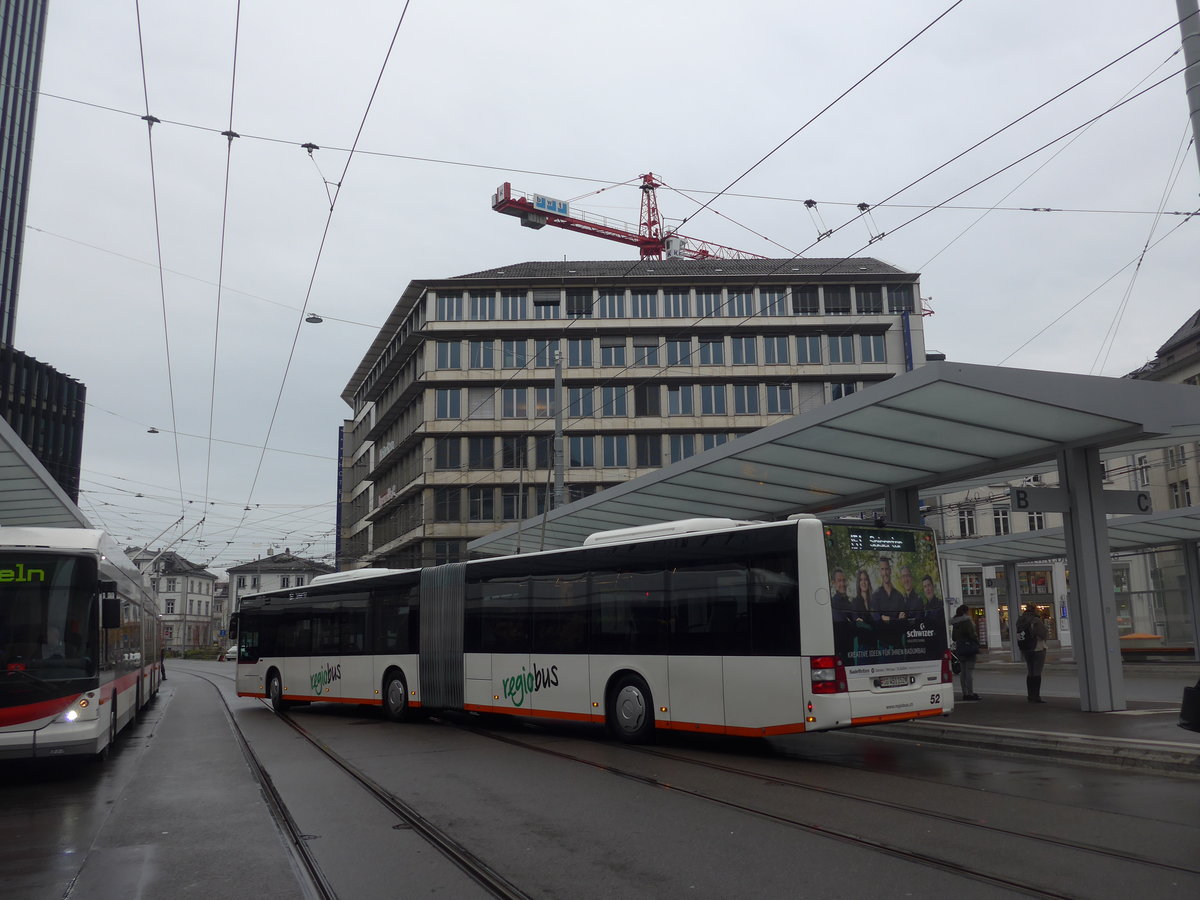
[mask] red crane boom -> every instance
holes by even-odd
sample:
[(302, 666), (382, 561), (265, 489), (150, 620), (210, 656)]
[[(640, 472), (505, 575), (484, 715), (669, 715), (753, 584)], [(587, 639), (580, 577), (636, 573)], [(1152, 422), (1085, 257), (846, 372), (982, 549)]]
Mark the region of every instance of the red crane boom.
[(717, 244), (687, 237), (676, 232), (664, 232), (659, 214), (655, 190), (662, 184), (651, 172), (642, 176), (641, 224), (637, 226), (624, 222), (580, 212), (572, 213), (567, 202), (537, 194), (530, 195), (513, 191), (510, 183), (506, 182), (497, 189), (492, 200), (492, 210), (519, 218), (522, 226), (537, 229), (549, 225), (638, 247), (641, 258), (737, 259), (766, 257)]

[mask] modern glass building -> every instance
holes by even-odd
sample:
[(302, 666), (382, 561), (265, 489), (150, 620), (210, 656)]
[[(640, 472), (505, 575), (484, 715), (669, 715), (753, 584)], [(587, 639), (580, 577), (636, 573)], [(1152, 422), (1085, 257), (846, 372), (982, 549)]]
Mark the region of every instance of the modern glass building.
[(0, 22), (0, 347), (13, 346), (17, 297), (34, 128), (48, 0), (0, 0), (3, 18)]
[(48, 0), (0, 0), (0, 159), (0, 413), (73, 501), (78, 499), (86, 389), (83, 384), (15, 348), (15, 325), (38, 93)]

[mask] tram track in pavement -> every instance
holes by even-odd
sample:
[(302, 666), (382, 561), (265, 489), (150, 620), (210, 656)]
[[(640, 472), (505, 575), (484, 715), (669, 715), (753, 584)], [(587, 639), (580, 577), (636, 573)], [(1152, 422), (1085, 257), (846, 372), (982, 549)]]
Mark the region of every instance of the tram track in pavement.
[[(533, 900), (530, 896), (494, 870), (444, 830), (433, 824), (408, 803), (386, 790), (284, 712), (276, 715), (320, 754), (346, 774), (373, 799), (398, 818), (407, 827), (424, 839), (490, 895), (503, 900)], [(308, 837), (291, 816), (286, 802), (274, 785), (268, 771), (243, 734), (221, 689), (210, 674), (194, 670), (182, 670), (211, 684), (222, 702), (225, 714), (256, 780), (262, 785), (271, 812), (284, 831), (314, 891), (321, 900), (338, 900), (338, 894), (324, 874), (315, 855), (308, 847)], [(261, 699), (262, 704), (270, 710), (270, 703)], [(230, 679), (226, 674), (217, 677)]]
[[(1078, 893), (1034, 884), (996, 872), (982, 871), (977, 867), (892, 842), (779, 814), (618, 766), (539, 744), (535, 744), (470, 723), (443, 719), (448, 724), (499, 742), (589, 767), (654, 788), (685, 795), (732, 810), (762, 818), (812, 834), (882, 853), (990, 885), (1044, 898), (1076, 898)], [(1200, 877), (1200, 868), (1181, 865), (1124, 851), (1119, 848), (1072, 841), (1026, 829), (1017, 830), (983, 822), (980, 818), (922, 809), (896, 802), (737, 767), (693, 758), (646, 746), (622, 745), (622, 750), (671, 762), (751, 779), (759, 782), (817, 794), (836, 800), (857, 802), (872, 807), (958, 827), (967, 827), (1000, 837), (1052, 846), (1066, 853), (1076, 853), (1174, 874)], [(923, 829), (913, 829), (913, 833), (923, 833)]]
[[(683, 786), (643, 772), (503, 734), (453, 714), (435, 717), (433, 721), (508, 745), (588, 767), (659, 790), (670, 791), (809, 833), (918, 864), (977, 882), (1037, 897), (1070, 898), (1081, 896), (1070, 889), (1039, 885), (995, 871), (982, 871), (979, 866), (828, 824), (819, 824)], [(1184, 876), (1200, 876), (1200, 868), (1188, 867), (1110, 847), (1074, 841), (1026, 829), (1017, 830), (986, 822), (981, 818), (919, 808), (873, 796), (823, 786), (737, 766), (702, 760), (654, 747), (618, 745), (628, 753), (827, 797), (951, 826), (977, 829), (996, 838), (1036, 842), (1062, 851)], [(278, 717), (376, 800), (446, 856), (494, 897), (525, 898), (529, 896), (503, 878), (450, 836), (423, 817), (417, 810), (380, 786), (286, 713)], [(242, 735), (219, 688), (206, 674), (189, 672), (211, 682), (219, 693), (242, 749), (269, 797), (269, 802), (322, 899), (336, 897), (306, 845), (305, 837), (288, 815), (286, 805), (274, 790), (269, 776)], [(610, 749), (615, 745), (596, 741), (597, 746)], [(912, 828), (914, 834), (924, 833), (924, 828)]]

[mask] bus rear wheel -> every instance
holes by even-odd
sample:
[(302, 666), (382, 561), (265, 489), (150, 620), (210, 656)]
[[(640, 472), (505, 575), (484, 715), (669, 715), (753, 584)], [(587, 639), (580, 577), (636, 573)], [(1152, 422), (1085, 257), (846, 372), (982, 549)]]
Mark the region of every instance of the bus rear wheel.
[(268, 683), (268, 694), (273, 711), (277, 714), (283, 714), (287, 709), (289, 705), (283, 698), (283, 694), (281, 678), (278, 672), (272, 671), (269, 676)]
[(383, 688), (383, 707), (385, 716), (391, 721), (400, 722), (409, 718), (408, 692), (406, 683), (402, 675), (396, 672), (391, 672), (385, 678)]
[(620, 740), (627, 743), (645, 743), (651, 740), (654, 730), (654, 717), (652, 697), (646, 682), (639, 676), (629, 673), (617, 681), (609, 696), (607, 718), (609, 730)]

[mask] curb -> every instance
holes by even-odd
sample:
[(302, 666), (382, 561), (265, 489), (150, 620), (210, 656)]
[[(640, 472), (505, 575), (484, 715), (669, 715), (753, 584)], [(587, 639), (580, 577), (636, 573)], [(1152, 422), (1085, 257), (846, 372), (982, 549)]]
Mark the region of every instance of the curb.
[(867, 726), (858, 730), (872, 737), (985, 750), (1024, 756), (1053, 756), (1079, 763), (1122, 769), (1135, 768), (1152, 770), (1187, 777), (1200, 777), (1200, 747), (1193, 744), (1132, 739), (1085, 737), (1065, 733), (1024, 731), (1016, 729), (945, 723), (926, 720), (892, 725)]

